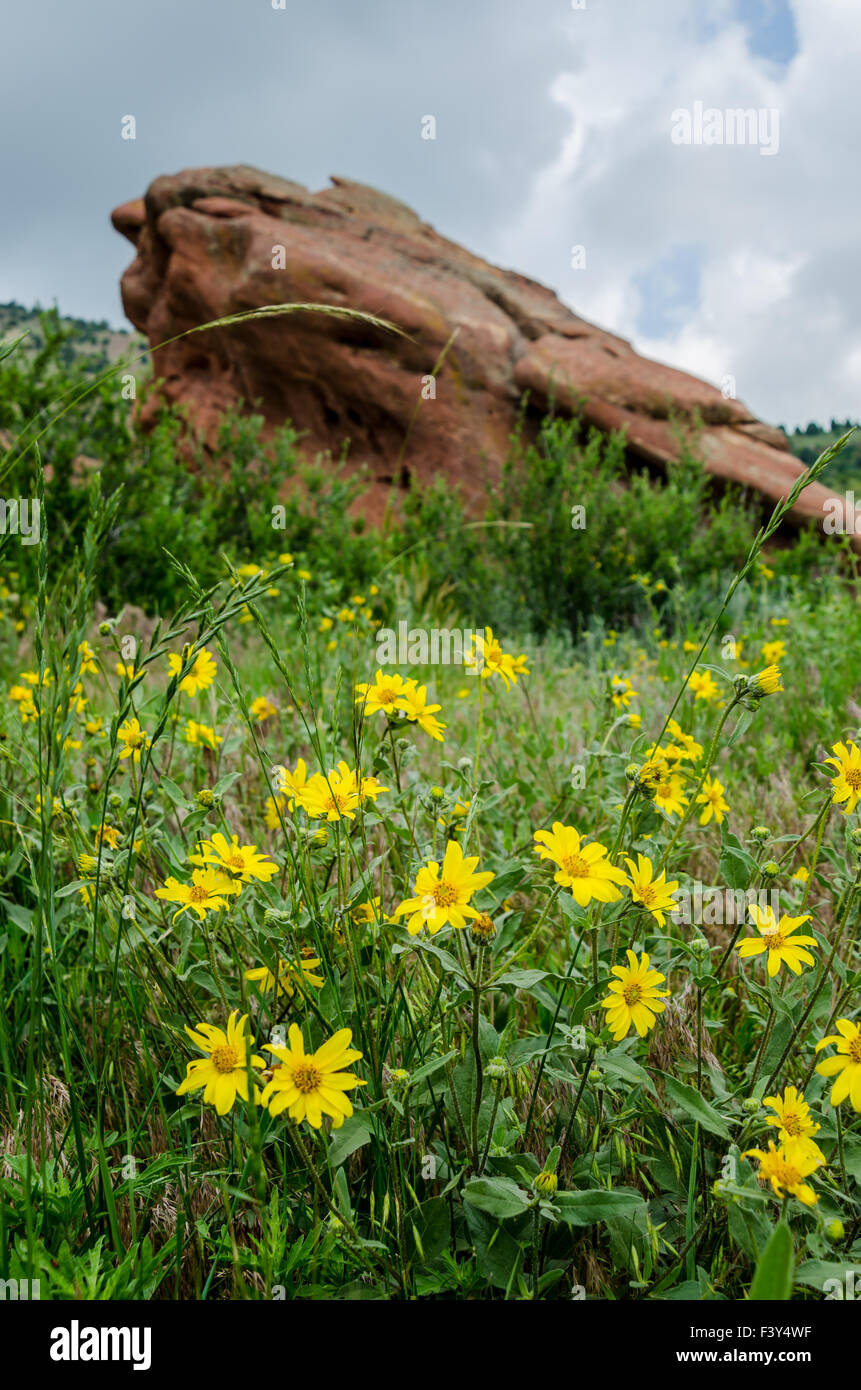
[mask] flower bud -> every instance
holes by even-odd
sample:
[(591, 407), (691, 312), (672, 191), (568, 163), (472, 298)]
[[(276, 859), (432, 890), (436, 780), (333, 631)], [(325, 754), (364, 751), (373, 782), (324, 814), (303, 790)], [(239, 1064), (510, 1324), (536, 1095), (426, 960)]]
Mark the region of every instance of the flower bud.
[(202, 788), (197, 794), (197, 802), (200, 807), (208, 809), (213, 806), (215, 799), (213, 791), (209, 788)]
[(750, 839), (758, 843), (764, 843), (771, 838), (771, 833), (770, 829), (762, 825), (757, 825), (752, 828), (750, 832)]
[(556, 1193), (558, 1185), (558, 1180), (556, 1172), (542, 1171), (535, 1178), (533, 1184), (534, 1190), (541, 1195), (551, 1197)]
[(779, 865), (774, 860), (769, 860), (762, 865), (762, 873), (764, 877), (771, 878), (775, 878), (779, 875), (780, 871)]
[(496, 1081), (503, 1081), (507, 1078), (509, 1070), (508, 1065), (505, 1058), (501, 1056), (494, 1056), (488, 1063), (485, 1069), (485, 1075), (490, 1079)]
[(496, 935), (496, 928), (488, 913), (481, 913), (479, 917), (471, 921), (470, 932), (473, 941), (479, 944), (488, 944), (493, 941)]
[(744, 1099), (742, 1103), (742, 1108), (748, 1113), (753, 1114), (759, 1111), (761, 1103), (759, 1099), (753, 1095)]
[(825, 1233), (829, 1240), (836, 1243), (844, 1239), (845, 1235), (845, 1228), (843, 1222), (838, 1219), (834, 1219), (825, 1226)]

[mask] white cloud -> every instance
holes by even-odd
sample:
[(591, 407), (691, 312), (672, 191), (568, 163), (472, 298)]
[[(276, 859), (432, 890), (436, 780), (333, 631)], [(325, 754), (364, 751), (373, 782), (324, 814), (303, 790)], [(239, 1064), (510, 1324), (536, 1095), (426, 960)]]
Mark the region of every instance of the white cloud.
[[(570, 126), (554, 159), (535, 174), (530, 195), (499, 235), (499, 257), (552, 284), (579, 313), (631, 339), (640, 351), (718, 382), (728, 372), (736, 378), (739, 396), (763, 417), (793, 425), (814, 418), (860, 414), (861, 281), (857, 272), (857, 232), (861, 203), (856, 167), (861, 121), (857, 100), (857, 76), (861, 45), (861, 11), (854, 0), (819, 0), (816, 6), (793, 5), (800, 51), (787, 68), (750, 54), (745, 30), (724, 0), (695, 8), (713, 27), (709, 39), (691, 23), (692, 7), (681, 0), (667, 0), (657, 9), (638, 0), (621, 0), (573, 14), (569, 30), (572, 58), (550, 89)], [(700, 100), (705, 107), (778, 109), (780, 148), (771, 158), (748, 146), (674, 146), (669, 137), (671, 112)], [(643, 301), (637, 284), (679, 244), (694, 244), (703, 252), (699, 296), (654, 337), (641, 324)], [(587, 246), (587, 270), (572, 271), (568, 259), (573, 242)]]

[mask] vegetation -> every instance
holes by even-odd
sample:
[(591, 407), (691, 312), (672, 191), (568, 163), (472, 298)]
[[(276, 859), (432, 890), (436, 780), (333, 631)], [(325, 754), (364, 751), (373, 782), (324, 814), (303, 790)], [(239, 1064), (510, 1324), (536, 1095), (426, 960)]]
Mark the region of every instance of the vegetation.
[[(228, 417), (206, 475), (167, 413), (146, 440), (131, 431), (113, 379), (80, 400), (81, 378), (50, 350), (0, 362), (3, 495), (41, 502), (40, 543), (2, 535), (0, 767), (0, 1150), (0, 1278), (41, 1280), (42, 1298), (710, 1299), (823, 1297), (861, 1256), (861, 1071), (858, 1008), (861, 861), (857, 579), (843, 540), (783, 532), (784, 505), (760, 528), (749, 498), (713, 495), (691, 446), (664, 480), (625, 475), (623, 441), (582, 434), (576, 422), (548, 421), (537, 441), (514, 438), (505, 478), (477, 525), (440, 491), (412, 497), (384, 536), (344, 520), (361, 480), (303, 466), (290, 428), (261, 450), (259, 420)], [(402, 624), (418, 639), (467, 629), (460, 664), (384, 663), (380, 632)], [(46, 407), (77, 401), (43, 431)], [(833, 466), (827, 453), (798, 486)]]
[[(833, 418), (828, 428), (811, 421), (804, 429), (797, 427), (794, 432), (786, 432), (790, 450), (808, 467), (813, 464), (820, 455), (855, 426), (854, 422), (848, 420), (842, 423)], [(828, 476), (828, 483), (832, 490), (838, 492), (855, 487), (861, 489), (861, 440), (856, 432), (847, 442), (839, 457), (835, 459)]]

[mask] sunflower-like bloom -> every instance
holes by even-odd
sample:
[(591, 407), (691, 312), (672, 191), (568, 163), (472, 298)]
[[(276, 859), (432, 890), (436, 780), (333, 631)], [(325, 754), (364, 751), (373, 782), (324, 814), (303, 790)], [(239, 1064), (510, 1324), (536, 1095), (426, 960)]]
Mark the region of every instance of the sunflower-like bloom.
[(598, 842), (583, 844), (580, 835), (575, 828), (555, 821), (551, 831), (540, 830), (534, 834), (535, 851), (541, 859), (550, 860), (558, 866), (553, 879), (562, 886), (570, 888), (572, 895), (579, 906), (585, 907), (594, 899), (603, 903), (618, 901), (621, 897), (619, 885), (627, 884), (627, 875), (608, 860), (606, 847)]
[[(200, 691), (209, 688), (214, 681), (217, 667), (215, 659), (209, 649), (203, 648), (197, 654), (190, 670), (179, 683), (179, 690), (193, 697)], [(178, 676), (183, 668), (184, 660), (182, 654), (170, 653), (168, 659), (170, 675)]]
[(475, 872), (479, 861), (478, 857), (464, 857), (459, 841), (449, 840), (442, 865), (433, 860), (419, 870), (414, 883), (414, 897), (401, 902), (394, 912), (394, 918), (408, 916), (407, 928), (410, 935), (417, 935), (424, 925), (433, 936), (446, 924), (459, 929), (465, 928), (468, 919), (477, 919), (480, 915), (479, 911), (470, 905), (470, 900), (475, 893), (486, 886), (495, 877), (492, 872)]
[(265, 804), (265, 823), (268, 829), (278, 829), (281, 823), (279, 812), (283, 815), (285, 808), (292, 812), (296, 804), (301, 798), (307, 784), (307, 768), (304, 759), (300, 758), (293, 773), (287, 767), (279, 767), (274, 770), (273, 783), (276, 795), (268, 797)]
[(714, 818), (715, 824), (720, 825), (730, 808), (724, 797), (724, 787), (718, 779), (706, 775), (701, 792), (696, 796), (696, 803), (705, 806), (699, 818), (700, 825), (706, 825)]
[(785, 657), (787, 649), (785, 642), (780, 639), (775, 639), (764, 644), (761, 653), (761, 659), (766, 663), (766, 667), (777, 664)]
[(781, 673), (776, 664), (769, 664), (766, 668), (750, 677), (748, 684), (751, 693), (760, 696), (781, 692), (784, 690)]
[(376, 896), (350, 908), (351, 919), (355, 925), (371, 925), (378, 921), (380, 916), (380, 896)]
[(13, 702), (18, 704), (18, 712), (24, 724), (39, 718), (39, 710), (32, 696), (32, 692), (28, 687), (16, 684), (11, 687), (7, 697)]
[(434, 716), (441, 708), (441, 704), (427, 704), (427, 686), (419, 686), (414, 682), (409, 682), (409, 688), (405, 690), (397, 703), (397, 709), (406, 715), (407, 719), (418, 724), (422, 730), (438, 741), (444, 741), (443, 730), (447, 727)]
[(761, 908), (756, 904), (751, 904), (748, 910), (751, 919), (760, 932), (759, 938), (747, 937), (738, 946), (739, 957), (744, 959), (767, 952), (767, 972), (772, 978), (778, 974), (783, 963), (795, 974), (801, 975), (803, 965), (814, 965), (815, 961), (807, 947), (818, 949), (818, 943), (811, 935), (793, 935), (799, 926), (811, 919), (809, 913), (799, 917), (783, 916), (777, 919), (771, 907)]
[(667, 882), (665, 872), (655, 878), (652, 862), (648, 857), (638, 853), (636, 865), (632, 859), (626, 858), (630, 876), (628, 883), (634, 901), (645, 907), (661, 927), (665, 927), (665, 913), (673, 911), (677, 906), (674, 895), (679, 886), (678, 880)]
[(146, 731), (142, 729), (137, 718), (124, 721), (117, 731), (117, 738), (123, 745), (120, 755), (120, 760), (131, 757), (135, 764), (140, 764), (141, 755), (150, 745), (150, 738)]
[[(307, 955), (302, 952), (298, 964), (290, 960), (280, 958), (277, 962), (277, 994), (292, 998), (298, 987), (301, 994), (305, 985), (309, 985), (316, 989), (322, 988), (324, 984), (323, 978), (315, 973), (322, 961), (311, 953)], [(262, 994), (270, 991), (276, 986), (276, 974), (265, 965), (244, 972), (246, 979), (257, 984)]]
[(249, 706), (249, 712), (254, 720), (259, 723), (263, 723), (277, 713), (277, 708), (266, 696), (262, 696), (255, 699)]
[(618, 709), (625, 709), (633, 698), (637, 698), (638, 692), (633, 687), (630, 678), (614, 675), (611, 679), (611, 696), (614, 706)]
[(688, 680), (688, 688), (694, 694), (695, 700), (713, 701), (719, 694), (719, 688), (709, 671), (694, 671)]
[(823, 760), (836, 769), (836, 775), (832, 782), (834, 802), (838, 804), (844, 803), (843, 808), (844, 814), (851, 814), (855, 809), (861, 796), (861, 752), (853, 740), (847, 745), (841, 741), (832, 746), (833, 756)]
[(305, 1119), (312, 1127), (320, 1129), (324, 1115), (332, 1116), (333, 1128), (340, 1128), (344, 1120), (352, 1115), (353, 1107), (345, 1092), (367, 1083), (343, 1069), (362, 1058), (362, 1053), (351, 1048), (352, 1035), (349, 1029), (341, 1029), (312, 1054), (305, 1054), (303, 1036), (298, 1026), (294, 1024), (289, 1027), (289, 1046), (270, 1046), (266, 1049), (280, 1062), (262, 1093), (262, 1102), (268, 1106), (271, 1114), (277, 1115), (286, 1109), (291, 1120), (299, 1124)]
[(775, 1195), (781, 1200), (788, 1194), (795, 1196), (803, 1205), (812, 1206), (818, 1199), (811, 1186), (803, 1180), (822, 1166), (822, 1161), (813, 1150), (817, 1148), (797, 1139), (778, 1146), (770, 1140), (768, 1150), (754, 1149), (745, 1151), (742, 1157), (756, 1157), (759, 1161), (758, 1179), (762, 1182), (770, 1182)]
[(844, 1018), (836, 1021), (837, 1034), (824, 1037), (816, 1045), (816, 1053), (832, 1043), (837, 1045), (837, 1053), (825, 1059), (817, 1065), (816, 1071), (823, 1076), (836, 1078), (830, 1092), (830, 1102), (835, 1107), (848, 1097), (854, 1110), (861, 1113), (861, 1025)]
[(258, 853), (255, 845), (240, 845), (235, 834), (229, 843), (223, 833), (217, 831), (210, 840), (202, 840), (199, 845), (200, 852), (189, 856), (190, 863), (204, 867), (212, 867), (236, 877), (241, 883), (249, 883), (256, 880), (266, 883), (278, 872), (278, 865), (266, 855)]
[(471, 649), (464, 657), (464, 665), (469, 669), (477, 666), (481, 678), (488, 679), (497, 674), (501, 678), (507, 689), (518, 680), (518, 675), (529, 673), (525, 663), (527, 658), (522, 654), (517, 657), (504, 653), (498, 640), (490, 627), (486, 627), (483, 634), (476, 634), (473, 639)]
[(223, 738), (217, 734), (214, 728), (193, 720), (189, 718), (184, 733), (185, 741), (192, 746), (206, 746), (213, 750), (223, 742)]
[(381, 711), (388, 715), (394, 715), (397, 711), (399, 702), (410, 685), (414, 685), (415, 681), (407, 681), (398, 673), (384, 673), (382, 669), (378, 669), (372, 683), (357, 684), (355, 688), (356, 692), (355, 703), (363, 705), (365, 716)]
[(344, 760), (340, 760), (336, 769), (329, 772), (327, 778), (320, 774), (314, 774), (296, 798), (311, 818), (325, 818), (331, 822), (343, 818), (354, 819), (356, 810), (367, 799), (375, 800), (379, 794), (389, 789), (372, 777), (366, 778), (350, 768)]
[(611, 973), (618, 977), (609, 984), (610, 993), (599, 1006), (607, 1010), (607, 1024), (612, 1032), (614, 1041), (619, 1042), (627, 1035), (633, 1025), (641, 1038), (656, 1024), (656, 1016), (667, 1007), (662, 1001), (670, 995), (656, 988), (666, 980), (664, 975), (649, 967), (649, 955), (644, 953), (640, 959), (630, 948), (626, 953), (629, 966), (614, 965)]
[(233, 880), (224, 872), (211, 867), (193, 869), (191, 885), (182, 883), (173, 876), (168, 877), (163, 887), (155, 890), (155, 896), (166, 901), (181, 904), (173, 915), (172, 922), (190, 908), (202, 922), (208, 912), (230, 908), (229, 897), (241, 893), (241, 884)]
[(813, 1137), (820, 1130), (820, 1125), (813, 1120), (809, 1106), (802, 1095), (795, 1087), (787, 1086), (783, 1094), (763, 1098), (763, 1105), (775, 1111), (774, 1115), (768, 1117), (767, 1123), (777, 1128), (777, 1137), (781, 1143), (799, 1141), (808, 1145), (822, 1164), (826, 1162), (824, 1155), (815, 1143)]
[(681, 746), (684, 750), (686, 758), (694, 762), (699, 760), (703, 753), (703, 746), (690, 735), (686, 734), (676, 720), (672, 718), (667, 723), (667, 731), (675, 741), (676, 745)]
[(77, 651), (80, 657), (80, 674), (98, 674), (98, 667), (95, 654), (90, 647), (86, 640), (77, 646)]
[[(175, 1093), (179, 1096), (204, 1087), (203, 1101), (214, 1106), (219, 1115), (225, 1115), (233, 1107), (237, 1094), (245, 1101), (249, 1100), (248, 1083), (248, 1066), (262, 1071), (267, 1066), (263, 1058), (254, 1054), (247, 1056), (247, 1047), (254, 1045), (254, 1038), (244, 1035), (247, 1015), (238, 1018), (239, 1010), (234, 1010), (229, 1016), (226, 1031), (207, 1023), (200, 1023), (196, 1030), (186, 1026), (185, 1030), (192, 1041), (207, 1056), (188, 1062), (186, 1076)], [(254, 1100), (260, 1100), (260, 1092), (255, 1085)]]
[(653, 802), (655, 806), (662, 810), (670, 817), (676, 814), (681, 814), (689, 802), (684, 795), (684, 781), (680, 774), (668, 771), (665, 775), (658, 778), (653, 785)]
[(647, 764), (653, 764), (657, 767), (665, 766), (668, 772), (677, 770), (679, 766), (688, 756), (686, 749), (683, 744), (672, 743), (665, 745), (653, 744), (646, 750), (644, 756)]

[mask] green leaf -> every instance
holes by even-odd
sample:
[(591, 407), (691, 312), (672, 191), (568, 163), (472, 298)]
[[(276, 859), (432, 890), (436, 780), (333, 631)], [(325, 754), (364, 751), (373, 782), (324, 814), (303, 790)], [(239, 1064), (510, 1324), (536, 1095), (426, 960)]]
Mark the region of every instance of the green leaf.
[(753, 1301), (785, 1301), (790, 1299), (792, 1293), (794, 1258), (792, 1238), (788, 1226), (782, 1220), (775, 1228), (758, 1262), (749, 1297)]
[(511, 1287), (522, 1264), (523, 1254), (520, 1244), (506, 1228), (497, 1224), (488, 1214), (466, 1202), (464, 1211), (470, 1239), (472, 1243), (481, 1275), (497, 1288), (507, 1290)]
[(584, 1191), (558, 1193), (553, 1205), (561, 1220), (570, 1226), (588, 1226), (597, 1222), (632, 1215), (640, 1210), (645, 1204), (641, 1193), (628, 1189), (607, 1190), (598, 1188)]
[(434, 1058), (427, 1062), (410, 1074), (410, 1086), (413, 1087), (417, 1084), (433, 1074), (458, 1055), (457, 1050), (451, 1050), (443, 1056)]
[(464, 1199), (481, 1210), (500, 1219), (523, 1215), (529, 1204), (529, 1195), (515, 1182), (506, 1178), (479, 1178), (471, 1181), (464, 1187)]
[(406, 1223), (421, 1263), (429, 1263), (440, 1255), (446, 1248), (451, 1238), (451, 1222), (448, 1202), (445, 1197), (439, 1196), (429, 1199), (409, 1214)]
[(612, 1078), (614, 1077), (633, 1085), (642, 1085), (651, 1092), (655, 1091), (654, 1083), (646, 1070), (632, 1058), (623, 1052), (614, 1052), (602, 1056), (600, 1060), (601, 1072)]
[(528, 990), (543, 979), (547, 978), (548, 972), (535, 969), (527, 969), (513, 968), (495, 980), (498, 985), (510, 984), (520, 989)]
[(666, 1073), (658, 1072), (664, 1079), (669, 1099), (690, 1118), (698, 1123), (710, 1133), (727, 1140), (731, 1137), (727, 1122), (699, 1093), (695, 1088)]
[(371, 1140), (372, 1133), (363, 1117), (358, 1112), (346, 1119), (341, 1128), (333, 1132), (328, 1151), (329, 1160), (333, 1168), (341, 1164), (355, 1152)]

